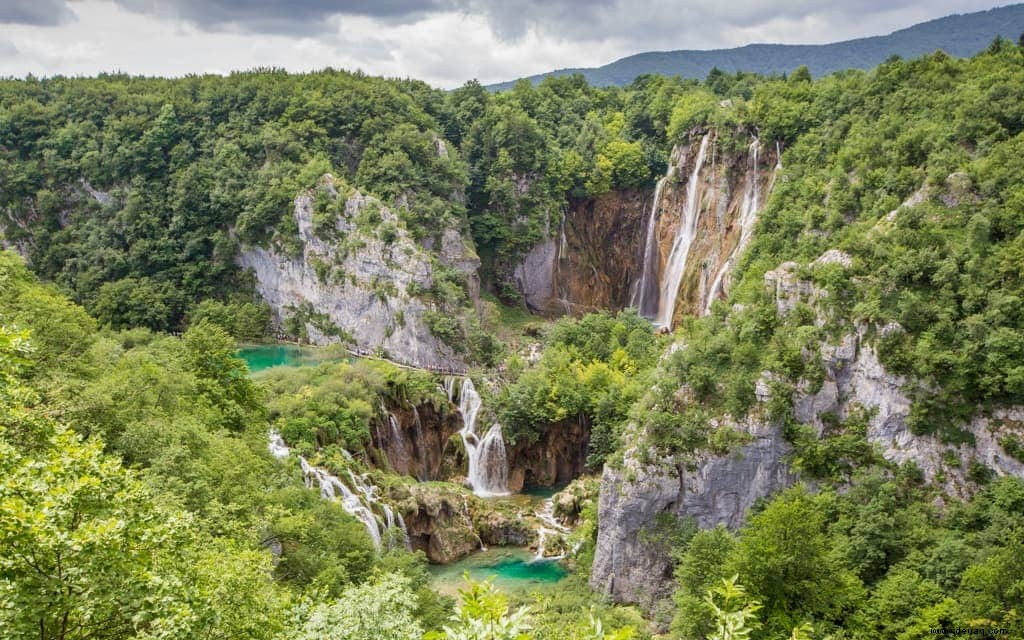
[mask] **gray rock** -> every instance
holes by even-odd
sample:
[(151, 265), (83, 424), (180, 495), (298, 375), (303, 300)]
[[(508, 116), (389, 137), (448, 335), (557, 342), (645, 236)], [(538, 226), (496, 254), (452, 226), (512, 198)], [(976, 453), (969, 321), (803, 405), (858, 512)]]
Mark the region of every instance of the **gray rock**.
[[(418, 245), (401, 226), (396, 225), (397, 233), (394, 241), (386, 244), (375, 235), (358, 231), (352, 221), (364, 207), (378, 203), (372, 198), (356, 192), (349, 196), (335, 226), (345, 237), (348, 252), (343, 252), (341, 244), (318, 237), (313, 231), (312, 218), (313, 197), (307, 193), (296, 198), (294, 213), (303, 247), (301, 255), (291, 257), (274, 248), (244, 247), (238, 259), (240, 266), (254, 271), (258, 292), (271, 307), (278, 325), (291, 315), (291, 309), (308, 302), (314, 311), (327, 317), (332, 324), (350, 334), (356, 347), (365, 350), (384, 348), (393, 359), (419, 366), (462, 367), (462, 359), (430, 332), (422, 317), (431, 307), (423, 299), (409, 294), (409, 290), (427, 291), (433, 284), (432, 255)], [(473, 277), (480, 262), (456, 232), (445, 232), (441, 256), (443, 261)], [(307, 331), (312, 342), (320, 345), (338, 340), (308, 322)], [(382, 222), (397, 223), (397, 217), (388, 207), (380, 207)], [(326, 266), (330, 274), (322, 281), (313, 266), (318, 263)]]
[(555, 239), (549, 239), (533, 247), (524, 257), (522, 261), (515, 269), (513, 274), (517, 287), (524, 297), (528, 307), (535, 310), (546, 310), (549, 303), (555, 296), (554, 286), (555, 280), (555, 269), (558, 252), (558, 245)]
[(621, 469), (606, 466), (602, 477), (599, 505), (597, 542), (590, 583), (593, 588), (621, 602), (639, 603), (648, 607), (671, 594), (673, 563), (664, 551), (642, 534), (653, 525), (660, 514), (670, 514), (679, 518), (693, 518), (702, 529), (722, 524), (731, 528), (739, 527), (754, 502), (792, 484), (795, 478), (783, 460), (791, 448), (784, 440), (778, 427), (756, 420), (749, 420), (734, 426), (750, 433), (753, 441), (725, 457), (704, 452), (692, 462), (664, 459), (648, 464), (640, 462), (638, 449), (628, 451)]

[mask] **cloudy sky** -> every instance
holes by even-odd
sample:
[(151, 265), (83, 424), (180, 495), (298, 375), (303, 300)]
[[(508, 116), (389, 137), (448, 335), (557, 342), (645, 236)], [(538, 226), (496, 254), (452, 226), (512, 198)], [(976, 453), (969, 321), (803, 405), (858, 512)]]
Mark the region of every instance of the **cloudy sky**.
[(274, 66), (297, 71), (327, 67), (361, 69), (367, 73), (418, 78), (448, 89), (474, 77), (488, 84), (563, 67), (597, 66), (640, 51), (733, 47), (754, 42), (819, 43), (885, 33), (943, 15), (985, 9), (1009, 3), (976, 0), (653, 0), (646, 2), (619, 0), (0, 0), (0, 75), (73, 75), (112, 71), (154, 75), (180, 75)]

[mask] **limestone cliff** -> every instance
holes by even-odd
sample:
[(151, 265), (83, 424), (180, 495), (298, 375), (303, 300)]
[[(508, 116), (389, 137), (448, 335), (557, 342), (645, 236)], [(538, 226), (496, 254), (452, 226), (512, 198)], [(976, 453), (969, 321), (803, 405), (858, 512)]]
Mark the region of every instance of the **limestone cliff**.
[(724, 150), (725, 144), (717, 131), (702, 133), (694, 131), (689, 144), (675, 147), (672, 152), (669, 167), (651, 218), (654, 222), (653, 243), (655, 250), (647, 268), (659, 285), (651, 311), (660, 309), (666, 325), (684, 315), (699, 315), (706, 313), (713, 300), (725, 297), (728, 291), (732, 268), (752, 236), (758, 215), (772, 188), (779, 165), (778, 149), (763, 149), (759, 140), (752, 138), (744, 151)]
[[(672, 560), (651, 534), (658, 527), (659, 517), (692, 518), (703, 528), (723, 524), (732, 528), (740, 526), (753, 502), (788, 486), (798, 478), (787, 461), (791, 449), (778, 426), (764, 420), (760, 406), (772, 399), (771, 375), (765, 372), (757, 386), (758, 405), (745, 419), (735, 422), (727, 416), (711, 427), (734, 426), (751, 435), (750, 442), (727, 456), (704, 452), (691, 459), (649, 459), (642, 443), (626, 451), (621, 465), (605, 467), (599, 499), (599, 529), (590, 585), (621, 602), (635, 602), (649, 606), (672, 593)], [(1024, 426), (1024, 406), (1002, 407), (979, 413), (963, 426), (967, 442), (957, 445), (945, 444), (933, 436), (912, 434), (907, 424), (911, 403), (905, 391), (908, 380), (885, 370), (869, 337), (902, 330), (897, 324), (869, 330), (862, 325), (834, 342), (820, 344), (819, 355), (825, 374), (819, 386), (800, 380), (790, 399), (796, 421), (813, 426), (820, 437), (828, 434), (829, 424), (840, 423), (856, 412), (867, 412), (866, 437), (883, 459), (893, 464), (914, 463), (926, 479), (951, 497), (966, 497), (978, 487), (970, 480), (969, 469), (983, 464), (992, 474), (1024, 477), (1024, 463), (1011, 457), (999, 444), (1003, 436)], [(765, 285), (774, 292), (777, 312), (784, 315), (802, 301), (819, 310), (819, 324), (824, 322), (819, 303), (828, 293), (797, 277), (799, 264), (787, 263), (765, 275)], [(849, 266), (849, 256), (832, 250), (815, 261)], [(644, 443), (643, 429), (637, 428), (626, 440)]]
[(617, 310), (629, 305), (631, 283), (639, 277), (644, 214), (651, 204), (650, 191), (612, 191), (599, 197), (572, 200), (567, 207), (557, 237), (544, 241), (527, 254), (514, 271), (515, 282), (531, 311), (546, 315), (580, 314), (603, 309)]
[(339, 195), (331, 177), (326, 175), (319, 186), (334, 198), (345, 198), (343, 207), (326, 231), (314, 228), (314, 193), (302, 194), (295, 199), (294, 212), (299, 250), (294, 250), (294, 237), (269, 247), (243, 247), (237, 262), (254, 272), (257, 291), (271, 307), (276, 323), (281, 327), (289, 317), (303, 325), (310, 341), (319, 345), (344, 339), (360, 350), (381, 350), (395, 360), (421, 366), (462, 368), (462, 358), (432, 332), (425, 317), (437, 308), (424, 294), (433, 286), (435, 261), (460, 271), (469, 281), (475, 280), (478, 260), (457, 231), (449, 228), (442, 233), (440, 246), (434, 253), (417, 243), (401, 225), (395, 212), (357, 191)]
[(372, 432), (373, 457), (377, 466), (397, 474), (410, 476), (422, 481), (445, 480), (456, 474), (452, 461), (458, 457), (461, 447), (461, 440), (455, 436), (462, 426), (461, 416), (449, 407), (438, 409), (428, 402), (419, 405), (393, 409), (383, 408), (381, 414), (374, 418)]
[(600, 309), (638, 308), (644, 315), (656, 320), (660, 307), (672, 307), (662, 312), (667, 324), (682, 315), (707, 313), (712, 301), (727, 296), (732, 269), (751, 238), (760, 211), (773, 186), (779, 162), (777, 148), (762, 148), (760, 141), (741, 132), (732, 137), (743, 142), (738, 150), (716, 132), (694, 131), (690, 143), (673, 148), (667, 172), (653, 191), (615, 191), (593, 198), (570, 201), (557, 236), (534, 246), (514, 271), (516, 283), (530, 310), (547, 315), (580, 314)]
[[(672, 593), (672, 557), (653, 540), (659, 517), (666, 514), (679, 519), (693, 518), (700, 527), (707, 528), (722, 524), (734, 528), (740, 525), (746, 512), (755, 501), (791, 484), (794, 477), (784, 459), (790, 448), (783, 439), (779, 428), (758, 419), (749, 419), (736, 426), (752, 436), (751, 442), (730, 455), (700, 454), (695, 460), (667, 459), (645, 462), (639, 449), (633, 448), (626, 452), (624, 463), (620, 467), (606, 466), (602, 477), (598, 511), (598, 534), (590, 583), (593, 588), (621, 602), (639, 603), (649, 607)], [(639, 432), (636, 439), (642, 443), (644, 435)]]
[(509, 490), (514, 491), (521, 491), (524, 486), (553, 486), (557, 484), (567, 483), (583, 474), (585, 470), (590, 436), (590, 426), (587, 420), (581, 417), (566, 420), (547, 426), (537, 440), (532, 442), (521, 441), (512, 446), (509, 452)]

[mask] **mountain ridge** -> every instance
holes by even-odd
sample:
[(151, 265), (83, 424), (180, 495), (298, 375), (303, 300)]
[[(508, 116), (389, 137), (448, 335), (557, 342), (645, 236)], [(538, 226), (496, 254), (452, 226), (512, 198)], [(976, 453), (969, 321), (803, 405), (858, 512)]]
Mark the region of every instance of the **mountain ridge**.
[[(913, 25), (885, 35), (872, 36), (824, 44), (783, 44), (755, 43), (728, 49), (651, 51), (634, 54), (597, 67), (564, 68), (524, 77), (535, 84), (547, 77), (582, 74), (590, 84), (601, 86), (624, 86), (643, 74), (678, 75), (685, 78), (703, 79), (714, 67), (730, 73), (745, 71), (767, 75), (787, 73), (805, 64), (814, 76), (826, 75), (833, 72), (853, 68), (868, 70), (894, 55), (912, 58), (941, 49), (954, 57), (967, 57), (985, 49), (997, 35), (1014, 39), (1024, 35), (1024, 2), (972, 13), (954, 14)], [(489, 90), (499, 91), (511, 88), (518, 80), (487, 85)]]

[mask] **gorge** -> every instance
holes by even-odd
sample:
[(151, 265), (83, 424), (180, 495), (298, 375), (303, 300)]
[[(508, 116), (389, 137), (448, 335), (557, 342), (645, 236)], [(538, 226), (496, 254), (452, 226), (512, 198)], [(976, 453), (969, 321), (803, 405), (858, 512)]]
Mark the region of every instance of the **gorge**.
[(110, 77), (0, 81), (0, 358), (0, 624), (24, 636), (109, 619), (112, 637), (210, 637), (309, 640), (392, 621), (412, 637), (466, 638), (489, 610), (496, 626), (522, 622), (537, 640), (713, 637), (725, 616), (739, 617), (751, 639), (920, 638), (951, 627), (1020, 630), (1024, 511), (1024, 218), (1024, 70), (1021, 46), (1000, 40), (976, 57), (961, 61), (940, 53), (816, 79), (804, 70), (782, 77), (716, 73), (701, 83), (650, 75), (622, 88), (594, 88), (579, 78), (555, 78), (491, 94), (476, 82), (445, 92), (418, 82), (331, 70), (299, 75), (270, 70), (175, 79)]

